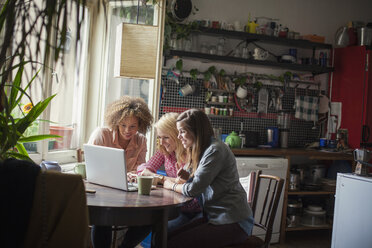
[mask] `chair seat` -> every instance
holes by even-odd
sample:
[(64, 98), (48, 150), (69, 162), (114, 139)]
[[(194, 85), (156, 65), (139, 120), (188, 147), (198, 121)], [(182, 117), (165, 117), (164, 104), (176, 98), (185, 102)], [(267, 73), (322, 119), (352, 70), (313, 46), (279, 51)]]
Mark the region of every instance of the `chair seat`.
[(265, 242), (261, 239), (259, 237), (253, 236), (249, 236), (243, 243), (232, 245), (224, 248), (260, 248), (265, 246)]
[(264, 241), (258, 237), (256, 236), (249, 236), (243, 243), (232, 245), (224, 248), (259, 248), (264, 247)]

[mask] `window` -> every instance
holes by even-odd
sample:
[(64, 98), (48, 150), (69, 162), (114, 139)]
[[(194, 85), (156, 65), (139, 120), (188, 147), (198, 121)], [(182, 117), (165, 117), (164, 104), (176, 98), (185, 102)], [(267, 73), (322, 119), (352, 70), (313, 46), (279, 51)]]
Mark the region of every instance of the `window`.
[[(108, 28), (108, 34), (107, 45), (105, 49), (106, 58), (107, 62), (104, 62), (105, 65), (103, 71), (103, 84), (101, 87), (102, 91), (98, 90), (101, 96), (90, 96), (101, 100), (99, 113), (96, 113), (98, 120), (96, 126), (103, 126), (104, 122), (103, 118), (105, 109), (108, 104), (118, 99), (123, 95), (129, 95), (143, 98), (148, 104), (150, 109), (156, 108), (156, 94), (157, 90), (156, 85), (156, 80), (145, 80), (139, 79), (117, 78), (114, 77), (114, 60), (115, 52), (116, 30), (117, 26), (122, 22), (143, 24), (150, 25), (158, 25), (159, 21), (159, 16), (158, 14), (159, 8), (158, 4), (152, 5), (149, 3), (145, 6), (140, 3), (139, 9), (137, 6), (138, 2), (136, 1), (123, 1), (119, 2), (110, 2), (108, 19), (109, 23)], [(90, 132), (86, 134), (86, 139), (89, 137), (90, 133), (94, 127), (90, 127)], [(148, 152), (151, 149), (151, 142), (148, 142)], [(152, 111), (155, 118), (157, 112)], [(150, 133), (148, 135), (148, 140), (151, 140)], [(150, 156), (150, 152), (146, 155)]]
[[(63, 46), (63, 60), (61, 58), (56, 63), (52, 60), (46, 64), (45, 70), (41, 70), (32, 86), (29, 93), (35, 103), (55, 93), (56, 95), (49, 105), (49, 109), (43, 112), (43, 116), (26, 131), (28, 135), (48, 133), (60, 135), (63, 138), (26, 143), (24, 145), (30, 156), (37, 164), (44, 160), (55, 160), (61, 163), (76, 161), (76, 148), (80, 146), (79, 139), (83, 115), (83, 93), (85, 86), (88, 34), (88, 27), (89, 21), (87, 8), (82, 6), (79, 8), (73, 3), (69, 14), (69, 29), (67, 33), (67, 38)], [(37, 63), (32, 63), (25, 68), (25, 82), (29, 81), (38, 69), (42, 68), (42, 64), (37, 64), (42, 61), (43, 53), (36, 59)], [(85, 12), (84, 20), (80, 29), (80, 40), (76, 43), (76, 11)], [(58, 33), (55, 37), (56, 46), (60, 42)], [(30, 58), (37, 58), (34, 54), (31, 54)], [(26, 105), (28, 100), (24, 99), (23, 105)], [(31, 52), (37, 49), (30, 49)], [(42, 4), (42, 1), (36, 3)], [(31, 45), (34, 45), (31, 40)]]

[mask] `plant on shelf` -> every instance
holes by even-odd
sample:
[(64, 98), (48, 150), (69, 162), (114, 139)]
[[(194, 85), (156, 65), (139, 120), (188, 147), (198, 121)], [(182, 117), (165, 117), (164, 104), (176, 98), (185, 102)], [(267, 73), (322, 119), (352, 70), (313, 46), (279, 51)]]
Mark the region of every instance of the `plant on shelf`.
[[(165, 15), (164, 37), (164, 44), (163, 49), (166, 54), (172, 48), (172, 39), (176, 41), (177, 40), (179, 40), (187, 38), (190, 36), (191, 32), (200, 30), (199, 29), (199, 24), (195, 21), (194, 21), (187, 23), (181, 23), (174, 17), (173, 16), (171, 12), (167, 11)], [(198, 11), (197, 7), (194, 4), (192, 14), (195, 14), (196, 11)]]

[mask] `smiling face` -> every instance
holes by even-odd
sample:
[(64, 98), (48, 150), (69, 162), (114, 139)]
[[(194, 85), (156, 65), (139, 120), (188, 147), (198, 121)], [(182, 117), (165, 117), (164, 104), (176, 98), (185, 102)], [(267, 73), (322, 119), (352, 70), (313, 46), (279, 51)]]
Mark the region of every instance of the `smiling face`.
[(178, 135), (178, 139), (180, 139), (184, 148), (188, 148), (192, 147), (194, 142), (194, 138), (191, 132), (185, 128), (185, 124), (181, 121), (182, 122), (177, 122), (177, 128), (179, 133)]
[(137, 133), (139, 125), (139, 122), (137, 117), (131, 116), (133, 117), (128, 117), (123, 120), (119, 125), (119, 131), (121, 138), (123, 138), (125, 140), (130, 140), (133, 136), (133, 135)]
[(172, 138), (170, 137), (169, 133), (165, 132), (163, 131), (165, 130), (158, 129), (157, 132), (157, 137), (159, 141), (159, 144), (162, 145), (167, 152), (170, 153), (174, 152), (176, 149), (176, 145), (177, 147), (176, 141)]

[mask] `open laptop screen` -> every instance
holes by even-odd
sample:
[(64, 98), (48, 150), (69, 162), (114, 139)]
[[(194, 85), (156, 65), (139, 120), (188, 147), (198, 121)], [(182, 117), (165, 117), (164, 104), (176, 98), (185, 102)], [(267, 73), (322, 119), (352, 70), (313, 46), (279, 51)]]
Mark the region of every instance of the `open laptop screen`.
[(127, 175), (125, 159), (125, 150), (121, 149), (108, 147), (95, 145), (84, 144), (84, 151), (86, 167), (86, 173), (88, 182), (119, 189), (128, 191)]

